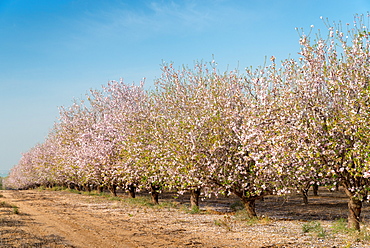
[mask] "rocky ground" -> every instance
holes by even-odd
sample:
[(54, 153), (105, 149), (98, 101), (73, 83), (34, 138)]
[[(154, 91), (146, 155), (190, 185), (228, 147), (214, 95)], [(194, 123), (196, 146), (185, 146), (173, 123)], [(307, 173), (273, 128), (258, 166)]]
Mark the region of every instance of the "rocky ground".
[(201, 211), (194, 213), (188, 210), (186, 197), (173, 198), (169, 195), (165, 195), (160, 206), (152, 206), (146, 203), (146, 198), (139, 197), (134, 200), (128, 200), (124, 194), (119, 198), (73, 193), (66, 191), (35, 190), (13, 191), (0, 191), (0, 247), (95, 247), (100, 248), (115, 247), (163, 247), (167, 248), (196, 247), (208, 248), (225, 247), (370, 247), (370, 205), (365, 203), (362, 214), (363, 223), (361, 232), (348, 231), (342, 226), (346, 223), (337, 219), (347, 217), (347, 200), (343, 192), (330, 192), (325, 189), (320, 189), (319, 196), (311, 196), (309, 205), (302, 205), (300, 197), (295, 195), (284, 197), (271, 196), (257, 203), (257, 210), (260, 218), (256, 220), (246, 219), (242, 211), (237, 211), (240, 206), (236, 198), (207, 199), (201, 203)]

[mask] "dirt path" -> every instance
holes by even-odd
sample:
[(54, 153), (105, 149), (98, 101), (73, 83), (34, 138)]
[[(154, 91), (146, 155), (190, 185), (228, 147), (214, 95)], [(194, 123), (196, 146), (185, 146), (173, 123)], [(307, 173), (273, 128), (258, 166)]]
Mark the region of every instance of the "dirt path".
[[(29, 190), (25, 191), (0, 191), (2, 206), (0, 210), (0, 247), (93, 247), (100, 248), (163, 247), (167, 248), (184, 247), (283, 247), (343, 247), (352, 241), (346, 236), (329, 236), (324, 238), (302, 232), (302, 221), (296, 220), (286, 221), (269, 219), (253, 224), (242, 221), (237, 221), (234, 216), (214, 214), (191, 214), (174, 207), (164, 207), (158, 208), (129, 204), (122, 201), (112, 201), (105, 197), (83, 195), (60, 191), (48, 191)], [(354, 242), (351, 247), (370, 247), (366, 242)], [(322, 220), (322, 226), (329, 228), (330, 221)], [(17, 206), (20, 214), (14, 214), (15, 209), (10, 206)]]
[(65, 241), (66, 246), (85, 247), (119, 247), (118, 244), (125, 244), (125, 247), (137, 247), (129, 241), (131, 233), (127, 231), (120, 233), (116, 230), (120, 227), (113, 224), (106, 218), (101, 218), (100, 215), (94, 214), (86, 209), (79, 207), (79, 199), (74, 199), (77, 195), (69, 194), (70, 199), (68, 199), (62, 194), (58, 193), (30, 191), (3, 191), (4, 199), (7, 203), (18, 207), (22, 221), (24, 222), (19, 228), (38, 237), (59, 237), (60, 241)]

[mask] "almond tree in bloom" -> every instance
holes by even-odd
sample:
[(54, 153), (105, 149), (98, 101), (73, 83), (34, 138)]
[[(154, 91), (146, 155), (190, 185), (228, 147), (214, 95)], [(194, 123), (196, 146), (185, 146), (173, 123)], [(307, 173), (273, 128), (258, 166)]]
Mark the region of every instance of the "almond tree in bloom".
[(239, 143), (239, 148), (238, 159), (229, 167), (227, 171), (234, 171), (226, 177), (229, 186), (229, 190), (239, 197), (244, 204), (246, 209), (250, 216), (256, 216), (255, 201), (267, 195), (272, 194), (284, 194), (289, 192), (293, 178), (288, 176), (290, 170), (288, 164), (281, 161), (281, 157), (284, 150), (280, 144), (282, 141), (281, 132), (281, 124), (285, 122), (283, 116), (285, 113), (281, 108), (281, 103), (284, 99), (280, 97), (283, 90), (282, 83), (273, 61), (271, 66), (261, 67), (255, 70), (246, 68), (247, 75), (244, 79), (248, 82), (247, 86), (245, 103), (240, 124), (233, 127), (235, 135)]
[(88, 104), (81, 100), (79, 104), (76, 103), (67, 110), (61, 111), (61, 119), (58, 126), (62, 145), (64, 144), (68, 154), (69, 161), (65, 161), (65, 167), (69, 169), (74, 184), (80, 185), (90, 190), (92, 185), (98, 188), (105, 187), (109, 189), (113, 195), (116, 195), (116, 189), (119, 187), (124, 188), (129, 184), (136, 182), (138, 177), (137, 173), (131, 173), (129, 168), (132, 158), (121, 154), (127, 144), (128, 136), (132, 134), (131, 130), (135, 125), (136, 121), (139, 116), (140, 106), (144, 98), (144, 93), (141, 86), (130, 86), (120, 82), (112, 81), (100, 91), (93, 89), (87, 97)]
[(112, 82), (103, 88), (102, 95), (95, 92), (90, 100), (92, 105), (97, 111), (103, 115), (103, 120), (100, 125), (105, 134), (109, 136), (108, 141), (116, 147), (109, 150), (114, 151), (115, 155), (109, 157), (110, 161), (114, 164), (114, 170), (112, 175), (105, 174), (105, 177), (112, 178), (118, 182), (120, 187), (127, 189), (130, 193), (131, 197), (135, 197), (135, 190), (140, 184), (142, 177), (142, 172), (146, 171), (146, 167), (142, 165), (138, 162), (138, 155), (139, 151), (134, 149), (135, 145), (133, 141), (139, 135), (144, 135), (144, 133), (137, 133), (141, 125), (145, 125), (143, 121), (147, 121), (148, 103), (148, 97), (146, 93), (143, 89), (143, 81), (139, 86), (131, 85), (126, 85), (122, 80), (119, 82)]
[(211, 127), (210, 122), (214, 115), (211, 110), (211, 103), (207, 94), (207, 85), (213, 85), (213, 78), (206, 65), (200, 63), (195, 66), (194, 70), (185, 67), (181, 70), (175, 70), (172, 64), (162, 66), (163, 76), (156, 81), (157, 89), (153, 96), (155, 111), (154, 124), (152, 130), (152, 136), (155, 141), (157, 154), (156, 153), (157, 164), (163, 165), (168, 175), (162, 179), (167, 187), (175, 189), (179, 192), (190, 191), (191, 195), (191, 203), (192, 207), (199, 205), (199, 198), (202, 188), (207, 185), (207, 172), (205, 160), (206, 153), (211, 143), (210, 137)]
[(132, 177), (135, 176), (135, 180), (130, 184), (132, 185), (128, 190), (136, 188), (150, 191), (153, 204), (158, 204), (159, 196), (160, 192), (166, 189), (173, 189), (171, 184), (169, 182), (170, 177), (167, 157), (171, 150), (167, 150), (168, 144), (171, 140), (169, 133), (163, 126), (163, 114), (162, 112), (163, 106), (155, 102), (151, 94), (141, 106), (141, 110), (136, 113), (136, 119), (132, 126), (126, 145), (121, 154), (122, 157), (130, 157), (131, 161), (125, 169), (126, 173)]
[[(277, 173), (283, 175), (280, 178), (280, 185), (282, 192), (295, 187), (302, 193), (304, 203), (308, 205), (308, 200), (307, 196), (308, 190), (311, 185), (324, 184), (330, 183), (322, 166), (321, 160), (315, 155), (321, 152), (319, 142), (321, 138), (320, 127), (314, 126), (310, 124), (313, 117), (305, 110), (309, 107), (325, 108), (326, 104), (326, 95), (317, 90), (313, 91), (306, 84), (312, 86), (311, 82), (300, 78), (302, 70), (295, 60), (287, 60), (283, 62), (281, 67), (277, 70), (274, 58), (272, 58), (272, 65), (260, 71), (259, 75), (254, 75), (256, 97), (263, 108), (257, 108), (257, 118), (260, 132), (259, 139), (264, 137), (262, 142), (258, 147), (269, 145), (266, 153), (262, 158), (269, 158), (272, 166), (277, 166)], [(268, 97), (264, 92), (268, 92)]]
[(60, 183), (59, 175), (56, 164), (57, 147), (55, 147), (54, 142), (54, 138), (51, 133), (48, 138), (42, 144), (38, 144), (27, 152), (23, 154), (18, 164), (11, 170), (8, 178), (6, 179), (5, 184), (8, 188), (20, 189), (35, 188), (33, 187), (43, 186), (48, 187)]
[[(294, 155), (298, 159), (310, 160), (312, 164), (320, 164), (322, 173), (325, 177), (338, 178), (349, 199), (349, 228), (360, 229), (360, 214), (363, 201), (368, 200), (370, 170), (369, 163), (370, 154), (369, 145), (369, 116), (370, 112), (369, 97), (369, 30), (364, 24), (364, 16), (355, 16), (355, 21), (352, 29), (348, 23), (345, 28), (339, 25), (328, 26), (328, 36), (323, 38), (319, 35), (312, 43), (309, 36), (302, 35), (300, 40), (301, 48), (301, 59), (286, 73), (294, 80), (294, 90), (290, 91), (291, 106), (298, 106), (300, 114), (289, 115), (300, 129), (296, 136), (301, 132), (301, 149), (296, 149)], [(297, 141), (293, 137), (290, 142)]]
[(121, 80), (120, 82), (112, 81), (106, 86), (104, 86), (102, 91), (92, 91), (88, 98), (92, 110), (98, 118), (94, 127), (93, 133), (87, 131), (84, 135), (91, 137), (94, 141), (91, 146), (95, 153), (94, 157), (97, 162), (96, 166), (99, 175), (102, 179), (103, 185), (109, 188), (113, 195), (116, 195), (116, 187), (131, 189), (131, 195), (134, 196), (134, 189), (140, 177), (137, 171), (132, 171), (133, 155), (122, 153), (129, 145), (130, 137), (134, 134), (133, 129), (136, 128), (137, 124), (142, 117), (143, 108), (146, 101), (146, 96), (143, 90), (143, 83), (139, 86), (127, 85)]
[(157, 83), (159, 88), (154, 97), (162, 108), (158, 113), (161, 123), (158, 127), (161, 131), (163, 163), (167, 163), (166, 167), (170, 174), (170, 184), (180, 190), (191, 190), (191, 204), (197, 207), (200, 190), (203, 189), (205, 194), (236, 194), (244, 203), (248, 212), (252, 216), (256, 216), (255, 207), (255, 200), (272, 192), (273, 185), (271, 181), (276, 179), (274, 170), (268, 170), (263, 166), (257, 166), (248, 149), (242, 137), (245, 122), (249, 121), (253, 122), (251, 88), (247, 81), (235, 71), (223, 74), (216, 71), (215, 63), (211, 63), (210, 67), (201, 63), (196, 65), (194, 69), (183, 68), (182, 70), (175, 70), (171, 64), (163, 66), (164, 75)]
[(87, 130), (91, 130), (95, 123), (94, 117), (84, 102), (75, 100), (72, 106), (68, 108), (61, 108), (59, 121), (55, 126), (55, 132), (57, 137), (57, 141), (60, 145), (59, 155), (60, 159), (59, 162), (65, 173), (66, 177), (66, 184), (71, 188), (76, 188), (80, 189), (83, 188), (89, 190), (89, 185), (93, 185), (95, 177), (91, 175), (93, 171), (93, 166), (90, 161), (90, 159), (94, 159), (91, 149), (94, 149), (89, 147), (86, 135)]
[(35, 147), (23, 154), (20, 160), (17, 165), (12, 168), (9, 173), (9, 176), (4, 180), (4, 184), (6, 188), (17, 189), (24, 189), (31, 188), (37, 186), (37, 182), (39, 180), (37, 173), (39, 172), (35, 169), (36, 165), (34, 162), (34, 157), (36, 153), (34, 151), (38, 148)]

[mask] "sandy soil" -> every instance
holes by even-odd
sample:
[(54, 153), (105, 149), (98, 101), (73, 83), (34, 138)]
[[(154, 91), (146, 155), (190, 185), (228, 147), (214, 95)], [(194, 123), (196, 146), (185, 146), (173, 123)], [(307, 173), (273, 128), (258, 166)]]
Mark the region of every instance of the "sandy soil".
[[(157, 247), (201, 247), (205, 248), (212, 247), (358, 247), (370, 247), (370, 231), (366, 225), (370, 225), (370, 208), (368, 204), (364, 206), (362, 216), (364, 220), (363, 232), (369, 234), (368, 239), (349, 233), (335, 233), (332, 228), (337, 218), (345, 218), (347, 213), (345, 196), (339, 192), (331, 193), (325, 190), (320, 191), (320, 197), (310, 197), (310, 205), (302, 205), (299, 196), (281, 197), (267, 197), (264, 201), (256, 203), (258, 214), (265, 217), (255, 221), (244, 220), (239, 213), (230, 212), (230, 205), (238, 208), (237, 199), (233, 198), (217, 199), (210, 199), (201, 203), (201, 212), (194, 214), (186, 210), (187, 198), (167, 199), (160, 200), (167, 203), (157, 207), (144, 206), (140, 203), (133, 204), (126, 201), (113, 200), (108, 197), (71, 193), (66, 191), (31, 190), (19, 191), (6, 191), (2, 190), (0, 195), (0, 247), (90, 247), (102, 248), (115, 247), (119, 248), (144, 247), (152, 248)], [(301, 227), (312, 224), (316, 220), (324, 231), (324, 235), (320, 235), (315, 231), (304, 233)], [(123, 194), (121, 198), (127, 197)]]

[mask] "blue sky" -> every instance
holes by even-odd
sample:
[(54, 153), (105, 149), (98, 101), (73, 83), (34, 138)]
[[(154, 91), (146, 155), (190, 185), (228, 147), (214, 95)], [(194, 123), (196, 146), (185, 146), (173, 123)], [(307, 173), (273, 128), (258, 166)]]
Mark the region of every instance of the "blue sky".
[(315, 26), (314, 33), (318, 28), (325, 30), (321, 16), (332, 21), (352, 22), (354, 14), (366, 14), (370, 9), (370, 1), (366, 0), (235, 0), (186, 0), (182, 1), (118, 0), (105, 1), (93, 0), (0, 0), (0, 173), (5, 172), (18, 163), (22, 153), (44, 140), (59, 115), (58, 107), (71, 105), (73, 98), (82, 98), (88, 90), (99, 88), (110, 80), (118, 80), (123, 77), (126, 83), (139, 83), (145, 76), (147, 88), (153, 85), (153, 80), (161, 74), (160, 65), (162, 61), (174, 62), (176, 66), (187, 65), (192, 66), (195, 60), (211, 61), (214, 57), (221, 70), (237, 68), (242, 71), (245, 67), (262, 65), (266, 57), (276, 56), (277, 61), (296, 56), (299, 51), (297, 27), (308, 31), (311, 25)]

